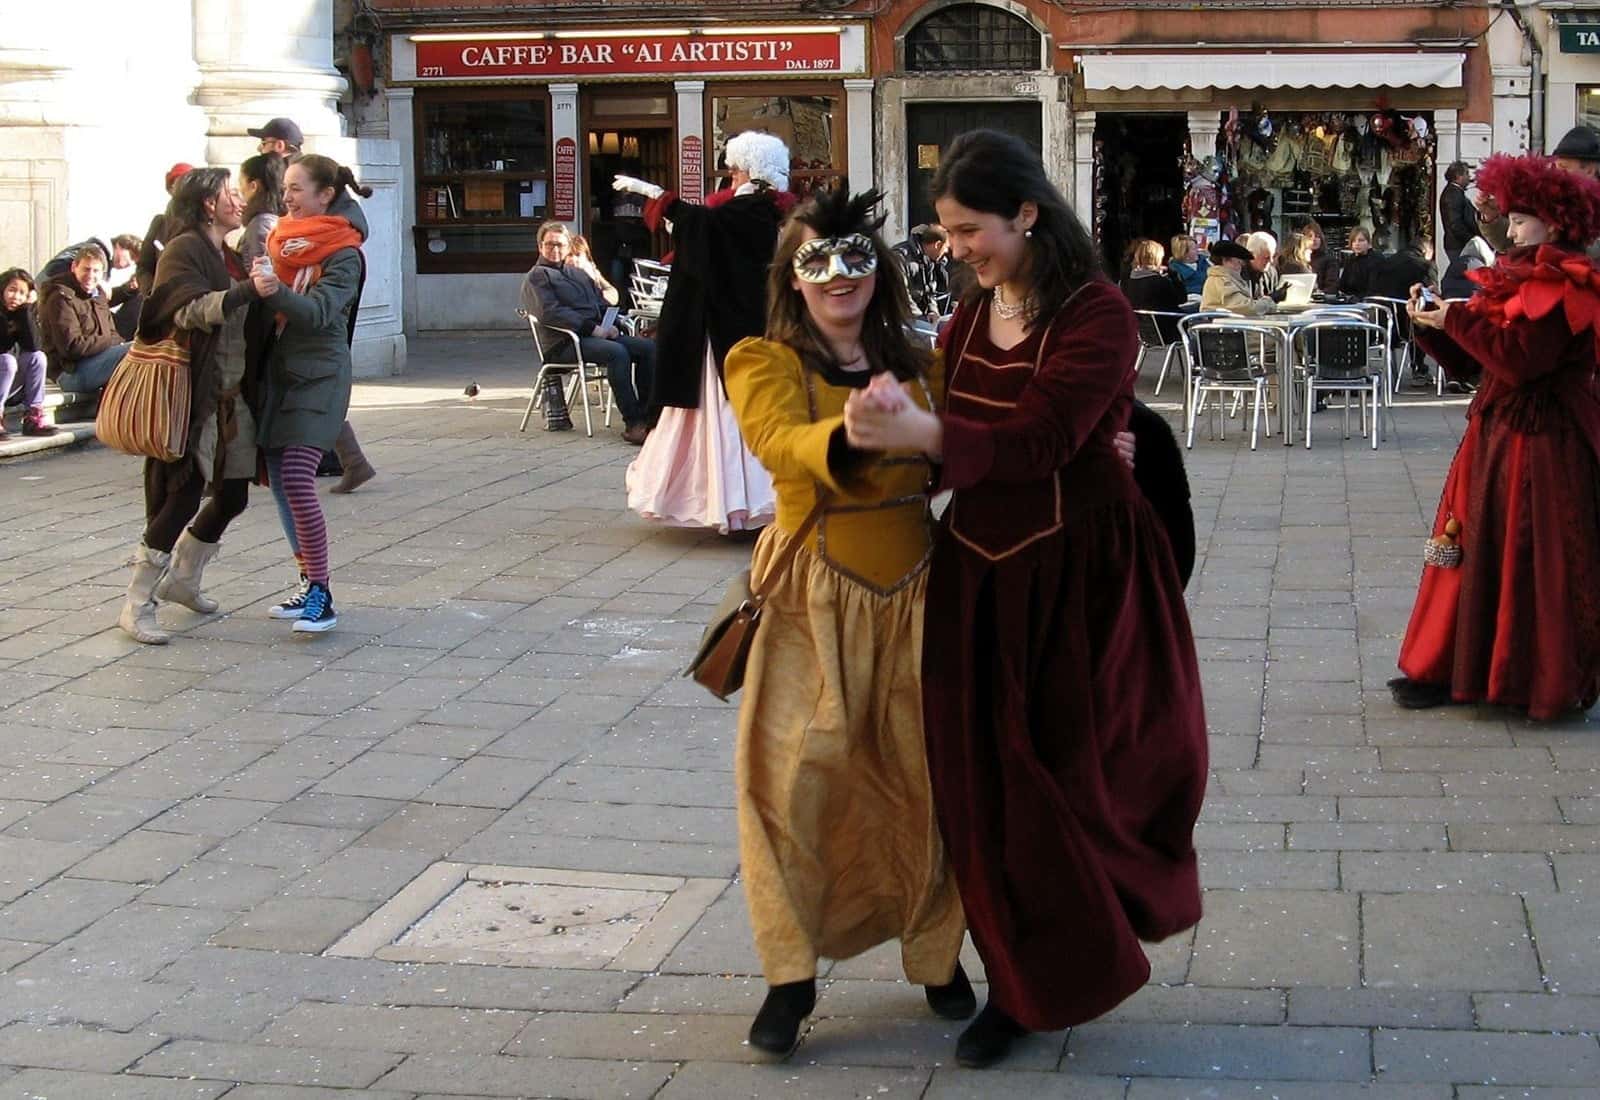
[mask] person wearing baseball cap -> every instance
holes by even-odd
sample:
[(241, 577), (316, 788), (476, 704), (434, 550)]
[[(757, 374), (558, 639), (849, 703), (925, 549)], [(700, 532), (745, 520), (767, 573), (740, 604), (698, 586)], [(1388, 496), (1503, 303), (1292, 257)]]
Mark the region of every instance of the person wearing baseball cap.
[(258, 152), (264, 154), (272, 153), (286, 159), (300, 153), (304, 142), (304, 136), (299, 126), (291, 119), (280, 117), (271, 119), (263, 127), (246, 129), (248, 134), (259, 139)]
[(1211, 246), (1209, 252), (1212, 264), (1208, 270), (1202, 292), (1200, 309), (1205, 310), (1224, 310), (1245, 315), (1257, 316), (1269, 313), (1281, 295), (1276, 299), (1270, 296), (1254, 297), (1250, 283), (1244, 274), (1244, 269), (1254, 258), (1250, 250), (1233, 241), (1220, 240)]

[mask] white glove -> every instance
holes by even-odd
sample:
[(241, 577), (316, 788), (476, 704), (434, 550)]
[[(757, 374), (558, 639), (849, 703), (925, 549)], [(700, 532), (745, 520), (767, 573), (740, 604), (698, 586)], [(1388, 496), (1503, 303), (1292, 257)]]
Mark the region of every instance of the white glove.
[(638, 178), (620, 174), (614, 176), (613, 185), (613, 190), (636, 193), (652, 200), (665, 193), (663, 188)]

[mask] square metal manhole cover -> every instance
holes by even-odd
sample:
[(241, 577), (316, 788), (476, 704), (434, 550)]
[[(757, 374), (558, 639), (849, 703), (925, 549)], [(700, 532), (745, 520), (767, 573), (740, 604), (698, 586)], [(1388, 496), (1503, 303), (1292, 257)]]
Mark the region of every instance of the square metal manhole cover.
[(394, 961), (642, 971), (654, 971), (727, 885), (727, 880), (573, 871), (556, 869), (438, 863), (427, 869), (392, 899), (326, 951), (329, 956), (377, 958)]

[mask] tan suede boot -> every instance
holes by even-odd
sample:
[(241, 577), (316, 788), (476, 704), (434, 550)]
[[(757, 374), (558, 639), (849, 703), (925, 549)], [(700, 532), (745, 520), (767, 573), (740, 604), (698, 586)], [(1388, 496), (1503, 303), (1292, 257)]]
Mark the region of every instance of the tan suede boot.
[(219, 544), (204, 542), (185, 529), (174, 546), (167, 571), (156, 588), (155, 595), (158, 600), (178, 603), (202, 614), (211, 614), (218, 610), (219, 604), (201, 593), (201, 581), (204, 568), (218, 552)]
[(134, 571), (118, 621), (119, 627), (135, 640), (144, 644), (163, 645), (169, 643), (170, 635), (160, 629), (156, 614), (155, 591), (167, 567), (170, 557), (169, 553), (153, 550), (141, 543), (135, 554)]
[(349, 422), (345, 420), (335, 442), (334, 449), (343, 468), (343, 475), (337, 484), (329, 490), (334, 493), (349, 493), (373, 478), (377, 472), (364, 456), (353, 428)]

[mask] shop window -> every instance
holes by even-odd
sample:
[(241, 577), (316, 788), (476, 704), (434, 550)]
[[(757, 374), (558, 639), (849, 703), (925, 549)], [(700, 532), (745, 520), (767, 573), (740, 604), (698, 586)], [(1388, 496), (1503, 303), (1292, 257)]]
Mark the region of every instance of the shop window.
[(1219, 117), (1221, 132), (1215, 158), (1202, 149), (1186, 160), (1183, 212), (1190, 234), (1199, 238), (1261, 230), (1282, 240), (1314, 219), (1330, 249), (1339, 251), (1355, 227), (1367, 231), (1376, 250), (1393, 252), (1417, 239), (1432, 239), (1437, 198), (1434, 192), (1436, 142), (1431, 112), (1385, 109), (1367, 112), (1268, 112), (1257, 108)]
[(549, 101), (540, 91), (495, 89), (429, 93), (417, 95), (417, 251), (419, 271), (521, 271), (536, 250), (535, 229), (550, 214)]
[(837, 97), (825, 95), (718, 95), (711, 98), (713, 160), (716, 176), (725, 174), (723, 151), (728, 139), (744, 131), (757, 130), (773, 133), (785, 142), (791, 155), (790, 190), (800, 196), (828, 187), (845, 175), (843, 142), (844, 121)]
[(1600, 129), (1600, 86), (1587, 85), (1577, 88), (1577, 123)]
[(999, 8), (978, 4), (963, 4), (945, 8), (930, 15), (910, 31), (905, 37), (905, 68), (911, 72), (1032, 71), (1043, 68), (1041, 35), (1025, 20)]

